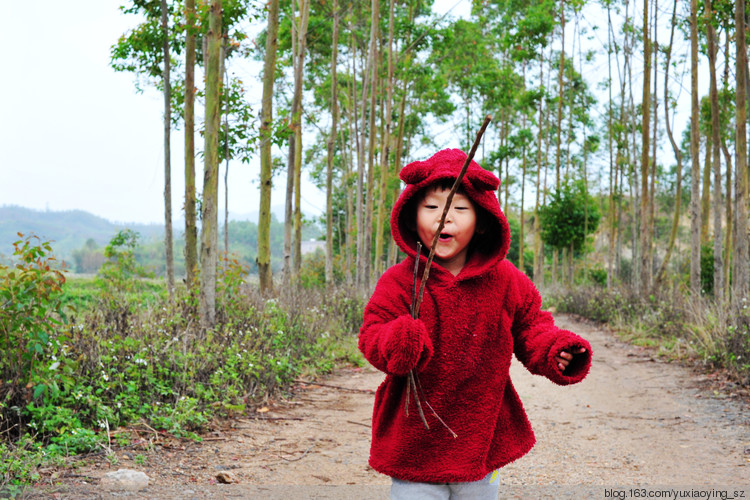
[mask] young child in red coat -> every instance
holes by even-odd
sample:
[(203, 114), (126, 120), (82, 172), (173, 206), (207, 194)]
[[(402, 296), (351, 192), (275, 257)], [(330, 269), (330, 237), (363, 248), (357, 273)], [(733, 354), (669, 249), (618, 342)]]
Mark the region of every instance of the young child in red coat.
[[(574, 333), (556, 328), (551, 314), (541, 310), (541, 299), (531, 280), (505, 259), (510, 243), (510, 230), (495, 193), (500, 180), (472, 161), (448, 212), (435, 254), (418, 319), (411, 318), (413, 272), (417, 241), (423, 244), (419, 274), (420, 278), (449, 192), (466, 159), (466, 154), (456, 149), (440, 151), (426, 161), (412, 162), (401, 170), (400, 177), (407, 185), (392, 210), (391, 228), (394, 239), (408, 258), (384, 272), (365, 310), (358, 346), (370, 363), (388, 375), (375, 396), (370, 466), (393, 478), (391, 498), (497, 498), (499, 480), (493, 472), (527, 453), (535, 443), (533, 432), (508, 373), (513, 353), (532, 372), (563, 386), (581, 381), (589, 371), (591, 356), (590, 343)], [(429, 430), (423, 425), (411, 395), (409, 416), (404, 412), (409, 371), (416, 372), (424, 393), (420, 393), (447, 425), (443, 426), (425, 407)], [(446, 426), (456, 433), (455, 439)]]

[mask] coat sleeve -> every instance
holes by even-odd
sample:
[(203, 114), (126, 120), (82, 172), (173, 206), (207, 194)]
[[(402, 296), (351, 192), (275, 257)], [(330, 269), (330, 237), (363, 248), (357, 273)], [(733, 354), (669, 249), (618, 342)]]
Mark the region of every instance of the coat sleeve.
[[(555, 327), (553, 316), (548, 312), (541, 310), (541, 298), (535, 286), (527, 276), (510, 265), (516, 286), (511, 286), (511, 293), (516, 293), (516, 307), (513, 319), (512, 334), (514, 338), (514, 351), (516, 356), (531, 373), (544, 376), (559, 385), (567, 385), (579, 382), (584, 379), (590, 370), (592, 351), (589, 342), (572, 332)], [(587, 352), (576, 355), (564, 371), (560, 370), (554, 358), (562, 351), (571, 352), (583, 346)]]
[(376, 368), (389, 374), (403, 376), (413, 369), (422, 370), (432, 357), (433, 351), (432, 343), (426, 327), (422, 320), (411, 318), (409, 311), (411, 303), (408, 284), (400, 283), (398, 273), (392, 268), (381, 277), (371, 298), (364, 311), (364, 318), (359, 337), (359, 348), (367, 360)]

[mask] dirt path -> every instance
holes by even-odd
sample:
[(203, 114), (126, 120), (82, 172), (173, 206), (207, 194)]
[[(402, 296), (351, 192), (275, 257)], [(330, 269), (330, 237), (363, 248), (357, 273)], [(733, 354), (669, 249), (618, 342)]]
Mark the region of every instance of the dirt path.
[[(530, 498), (529, 487), (547, 485), (532, 494), (540, 498), (564, 498), (571, 485), (590, 485), (591, 498), (605, 498), (601, 485), (632, 487), (637, 485), (682, 486), (747, 486), (746, 496), (750, 496), (750, 405), (740, 397), (688, 369), (654, 360), (648, 351), (618, 342), (611, 334), (562, 314), (557, 323), (590, 339), (596, 360), (588, 378), (579, 385), (562, 388), (529, 373), (514, 361), (511, 374), (536, 433), (538, 444), (529, 454), (501, 471), (501, 498)], [(388, 498), (390, 480), (367, 467), (373, 393), (384, 377), (370, 367), (363, 369), (342, 369), (324, 383), (356, 390), (317, 386), (299, 386), (293, 400), (279, 402), (256, 414), (261, 420), (247, 418), (234, 420), (232, 428), (210, 436), (201, 444), (180, 442), (158, 447), (152, 452), (118, 451), (119, 464), (112, 466), (105, 459), (62, 478), (63, 485), (45, 491), (45, 497), (72, 498)], [(106, 492), (97, 482), (102, 475), (118, 468), (141, 470), (151, 477), (148, 488), (140, 492)], [(216, 476), (227, 472), (234, 484), (217, 484)]]

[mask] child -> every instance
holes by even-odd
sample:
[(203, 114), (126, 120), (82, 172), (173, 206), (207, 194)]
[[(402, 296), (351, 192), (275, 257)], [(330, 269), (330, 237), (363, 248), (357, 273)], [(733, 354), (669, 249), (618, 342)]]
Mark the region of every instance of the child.
[[(472, 161), (453, 200), (440, 235), (418, 319), (411, 319), (413, 270), (418, 240), (424, 245), (419, 272), (420, 278), (452, 184), (459, 174), (467, 155), (458, 149), (440, 151), (426, 161), (409, 163), (399, 175), (407, 185), (392, 210), (391, 227), (394, 239), (408, 258), (384, 272), (365, 310), (358, 346), (370, 363), (388, 375), (375, 396), (370, 466), (392, 477), (391, 498), (497, 498), (499, 481), (494, 471), (527, 453), (536, 441), (519, 398), (508, 376), (512, 353), (532, 372), (563, 386), (581, 381), (589, 371), (592, 349), (587, 341), (571, 332), (557, 329), (550, 314), (540, 310), (541, 299), (530, 279), (505, 259), (510, 243), (510, 228), (495, 195), (499, 179)], [(420, 395), (457, 435), (456, 439), (422, 403), (430, 429), (424, 427), (411, 394), (409, 415), (404, 414), (409, 371), (414, 369), (423, 390)]]

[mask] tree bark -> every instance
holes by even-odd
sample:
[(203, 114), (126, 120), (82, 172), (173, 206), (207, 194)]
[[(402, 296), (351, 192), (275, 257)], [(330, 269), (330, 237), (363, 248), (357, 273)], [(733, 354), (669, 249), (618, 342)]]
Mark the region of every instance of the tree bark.
[(186, 0), (185, 8), (186, 28), (186, 65), (185, 88), (185, 198), (184, 206), (185, 220), (185, 251), (186, 285), (188, 289), (192, 288), (196, 278), (197, 264), (197, 237), (196, 212), (195, 161), (195, 98), (196, 28), (195, 0)]
[[(541, 253), (541, 230), (539, 222), (539, 215), (540, 201), (542, 189), (541, 181), (542, 159), (544, 121), (543, 118), (543, 105), (544, 99), (540, 97), (538, 107), (538, 131), (536, 164), (537, 168), (536, 185), (536, 191), (534, 211), (534, 249), (533, 280), (537, 287), (541, 286), (540, 278), (543, 272), (542, 268), (543, 260)], [(542, 48), (540, 51), (540, 68), (539, 85), (542, 86), (544, 81), (544, 52)]]
[(651, 51), (649, 13), (649, 0), (643, 0), (643, 49), (644, 67), (642, 108), (641, 181), (641, 198), (640, 209), (641, 229), (640, 240), (641, 254), (640, 287), (641, 294), (645, 296), (650, 290), (651, 271), (650, 258), (650, 242), (648, 236), (649, 198), (649, 172), (650, 154), (649, 147), (650, 135), (649, 131), (650, 123), (650, 105)]
[(217, 219), (218, 201), (218, 160), (220, 109), (220, 69), (222, 22), (222, 0), (212, 0), (209, 13), (209, 30), (207, 34), (208, 43), (206, 73), (204, 172), (201, 238), (201, 283), (199, 305), (201, 324), (204, 328), (211, 328), (215, 323), (216, 289), (216, 276), (218, 252), (218, 223)]
[(748, 289), (750, 285), (748, 244), (748, 174), (746, 129), (747, 125), (746, 94), (748, 90), (747, 75), (748, 62), (747, 57), (745, 10), (745, 0), (736, 0), (735, 11), (736, 41), (736, 78), (737, 82), (736, 93), (736, 143), (737, 153), (735, 182), (737, 186), (735, 200), (736, 205), (735, 218), (736, 224), (735, 228), (736, 242), (733, 293), (733, 303), (739, 307), (743, 306), (748, 297)]
[(162, 43), (164, 63), (163, 75), (164, 119), (164, 162), (165, 184), (164, 194), (165, 210), (165, 249), (167, 281), (167, 286), (170, 302), (174, 301), (174, 268), (171, 187), (171, 87), (170, 75), (171, 67), (170, 61), (169, 36), (167, 1), (161, 0), (161, 27), (163, 39)]
[(556, 165), (556, 190), (560, 189), (561, 180), (560, 178), (561, 156), (561, 134), (562, 114), (564, 94), (564, 73), (565, 51), (565, 14), (564, 9), (565, 1), (561, 0), (560, 5), (561, 31), (561, 47), (559, 67), (558, 82), (557, 133), (555, 167)]
[(700, 282), (700, 215), (699, 210), (700, 186), (698, 181), (700, 177), (699, 152), (699, 107), (698, 84), (698, 41), (697, 0), (691, 0), (690, 27), (691, 53), (691, 149), (692, 170), (691, 168), (692, 184), (690, 208), (691, 230), (691, 250), (690, 283), (691, 293), (697, 298), (700, 294), (701, 289)]
[(717, 49), (715, 29), (712, 22), (712, 0), (706, 0), (705, 18), (707, 33), (709, 60), (710, 82), (711, 121), (714, 179), (713, 211), (714, 217), (714, 284), (714, 297), (719, 302), (723, 301), (724, 283), (722, 245), (722, 198), (720, 136), (721, 127), (719, 114), (718, 87), (716, 73), (716, 63)]
[(701, 219), (701, 230), (700, 237), (701, 245), (707, 244), (709, 240), (709, 227), (710, 205), (711, 174), (712, 166), (712, 139), (710, 130), (706, 130), (705, 139), (705, 154), (702, 173), (702, 181), (700, 207)]
[(261, 140), (260, 151), (260, 206), (259, 211), (257, 262), (261, 294), (267, 295), (273, 292), (273, 282), (271, 266), (270, 238), (272, 181), (272, 155), (271, 157), (273, 110), (273, 89), (274, 85), (277, 54), (279, 19), (279, 0), (269, 0), (264, 64), (260, 136)]
[(384, 235), (388, 233), (386, 223), (387, 217), (386, 208), (386, 194), (390, 160), (392, 119), (393, 109), (393, 88), (394, 82), (393, 55), (394, 33), (394, 0), (390, 0), (389, 7), (389, 23), (387, 69), (386, 107), (384, 121), (384, 129), (381, 139), (381, 177), (379, 195), (379, 205), (378, 216), (376, 225), (377, 229), (375, 251), (375, 272), (378, 277), (384, 270), (384, 264), (382, 256), (384, 245)]
[(333, 263), (333, 164), (338, 121), (337, 56), (338, 58), (338, 31), (339, 27), (338, 0), (333, 0), (333, 23), (331, 69), (331, 106), (332, 124), (327, 143), (326, 192), (326, 251), (325, 274), (326, 283), (330, 287), (334, 284)]
[(674, 153), (677, 164), (677, 172), (675, 202), (673, 221), (665, 256), (656, 275), (654, 282), (654, 287), (658, 287), (663, 281), (667, 267), (671, 257), (676, 239), (681, 209), (682, 187), (682, 152), (675, 140), (671, 129), (668, 93), (669, 72), (674, 38), (674, 34), (676, 26), (677, 0), (674, 0), (673, 7), (670, 41), (666, 55), (666, 61), (664, 79), (664, 93), (665, 123), (668, 137)]

